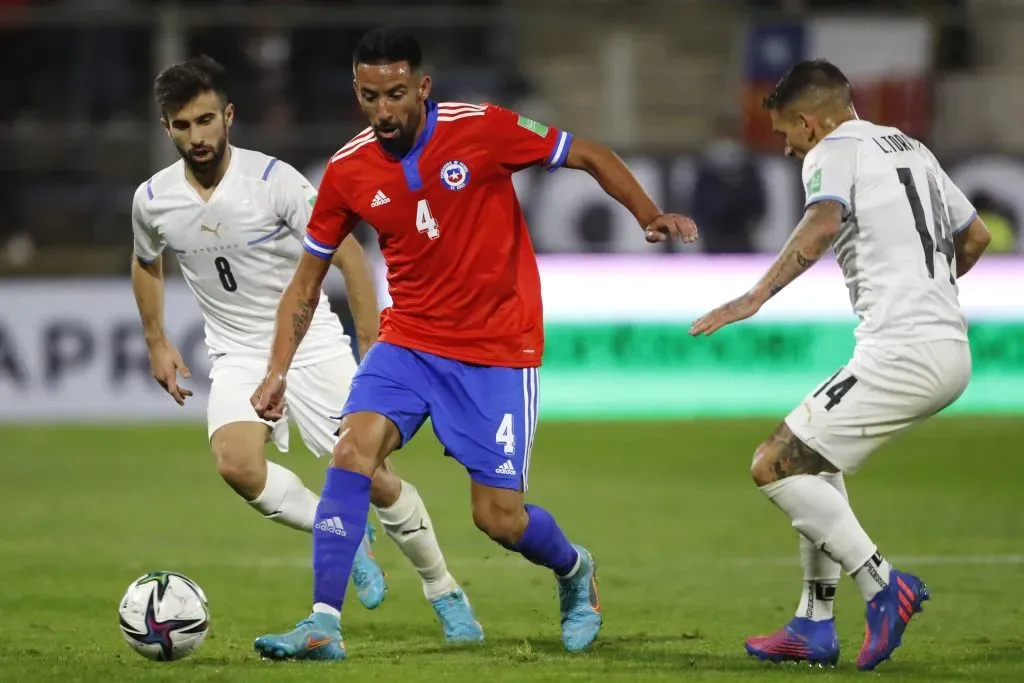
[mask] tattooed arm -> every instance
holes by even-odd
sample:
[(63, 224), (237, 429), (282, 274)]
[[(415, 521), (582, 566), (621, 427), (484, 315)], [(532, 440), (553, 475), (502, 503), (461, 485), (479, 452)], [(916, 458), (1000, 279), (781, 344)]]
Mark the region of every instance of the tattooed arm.
[(294, 276), (283, 294), (278, 308), (275, 335), (270, 353), (270, 360), (268, 366), (268, 374), (286, 374), (300, 343), (307, 332), (319, 300), (323, 280), (332, 261), (313, 256), (307, 252), (303, 252)]
[(838, 233), (842, 220), (844, 208), (840, 202), (829, 199), (816, 202), (807, 208), (802, 219), (783, 248), (779, 256), (766, 274), (750, 293), (762, 304), (780, 291), (817, 262), (827, 251)]
[(278, 307), (275, 333), (266, 375), (249, 400), (256, 413), (263, 419), (275, 421), (283, 417), (285, 407), (286, 375), (296, 352), (311, 323), (320, 295), (322, 282), (331, 264), (331, 260), (313, 256), (306, 250), (302, 256), (293, 278), (284, 292)]
[(830, 247), (841, 225), (844, 207), (838, 200), (826, 199), (810, 205), (773, 265), (755, 287), (745, 294), (723, 305), (694, 322), (690, 331), (691, 335), (710, 334), (727, 324), (748, 318), (755, 314), (762, 305), (818, 261)]

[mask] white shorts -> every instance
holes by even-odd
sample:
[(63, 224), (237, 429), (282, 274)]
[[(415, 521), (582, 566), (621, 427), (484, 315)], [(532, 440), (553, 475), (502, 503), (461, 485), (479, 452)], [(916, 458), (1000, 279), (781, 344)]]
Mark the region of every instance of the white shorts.
[(856, 472), (869, 455), (897, 434), (921, 422), (952, 404), (966, 389), (971, 375), (972, 363), (970, 348), (966, 342), (955, 340), (941, 340), (900, 346), (858, 346), (850, 362), (808, 396), (786, 417), (785, 422), (794, 435), (843, 472)]
[(287, 452), (289, 448), (289, 423), (293, 422), (299, 429), (303, 442), (318, 457), (331, 454), (337, 439), (338, 420), (331, 417), (339, 415), (347, 398), (351, 382), (357, 366), (353, 355), (347, 354), (313, 364), (290, 369), (287, 375), (286, 404), (284, 417), (276, 423), (260, 419), (250, 403), (251, 396), (266, 374), (266, 362), (260, 359), (221, 357), (214, 361), (210, 375), (212, 382), (207, 410), (208, 418), (208, 437), (212, 436), (220, 427), (233, 422), (260, 422), (271, 427), (271, 439), (280, 451)]

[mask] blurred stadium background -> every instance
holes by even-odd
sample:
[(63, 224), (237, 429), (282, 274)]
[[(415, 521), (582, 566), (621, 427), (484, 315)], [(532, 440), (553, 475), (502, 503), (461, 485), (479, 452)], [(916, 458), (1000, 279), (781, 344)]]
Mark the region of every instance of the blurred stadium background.
[[(435, 0), (410, 4), (276, 1), (190, 2), (4, 0), (0, 5), (0, 67), (5, 85), (0, 99), (0, 420), (33, 418), (202, 417), (202, 395), (188, 411), (172, 411), (148, 377), (144, 349), (125, 279), (130, 252), (129, 211), (134, 187), (177, 157), (158, 122), (151, 95), (152, 76), (167, 63), (204, 51), (229, 66), (238, 116), (233, 142), (280, 156), (318, 181), (325, 158), (364, 126), (350, 87), (349, 51), (361, 31), (383, 20), (417, 27), (425, 44), (439, 99), (497, 102), (615, 147), (666, 209), (694, 214), (704, 236), (693, 248), (647, 246), (631, 220), (585, 174), (518, 173), (517, 182), (542, 262), (549, 334), (544, 405), (546, 416), (607, 417), (656, 399), (669, 415), (779, 413), (848, 356), (853, 322), (837, 268), (826, 262), (765, 309), (761, 323), (727, 331), (714, 343), (690, 341), (684, 331), (693, 317), (751, 284), (800, 217), (799, 164), (784, 158), (758, 105), (760, 98), (793, 60), (823, 55), (837, 62), (855, 81), (860, 116), (899, 126), (932, 146), (995, 232), (994, 253), (962, 285), (964, 303), (976, 324), (978, 381), (959, 409), (1024, 409), (1024, 261), (1020, 260), (1024, 203), (1024, 127), (1012, 122), (1024, 105), (1018, 32), (1024, 25), (1024, 3), (987, 0), (858, 1), (610, 0)], [(205, 361), (199, 313), (179, 280), (170, 280), (167, 324), (190, 362), (202, 391)], [(340, 314), (347, 317), (340, 278), (332, 275), (330, 291)], [(366, 229), (360, 234), (372, 255), (377, 249)]]
[[(855, 324), (838, 268), (824, 261), (765, 308), (758, 319), (699, 341), (686, 335), (693, 318), (753, 284), (798, 220), (802, 204), (799, 163), (783, 158), (757, 103), (792, 61), (822, 55), (835, 61), (854, 80), (860, 116), (899, 126), (931, 146), (995, 233), (991, 253), (960, 285), (970, 320), (976, 375), (955, 416), (899, 442), (855, 491), (867, 527), (930, 571), (931, 581), (952, 592), (979, 578), (986, 588), (961, 593), (925, 621), (903, 677), (1014, 680), (1021, 667), (1021, 467), (1016, 455), (1024, 430), (1024, 125), (1024, 2), (1009, 0), (541, 0), (294, 1), (0, 0), (0, 430), (5, 448), (0, 496), (22, 515), (0, 519), (0, 582), (15, 589), (0, 596), (0, 657), (9, 654), (11, 680), (143, 680), (108, 660), (116, 641), (113, 602), (134, 575), (163, 566), (194, 575), (214, 602), (215, 639), (206, 660), (219, 666), (252, 657), (246, 639), (282, 623), (278, 605), (306, 600), (308, 539), (258, 521), (222, 487), (205, 455), (206, 359), (200, 313), (168, 258), (167, 329), (193, 371), (194, 398), (181, 410), (152, 381), (127, 274), (131, 256), (130, 205), (135, 187), (177, 157), (158, 122), (150, 94), (154, 73), (174, 61), (203, 51), (228, 65), (237, 112), (233, 143), (277, 155), (318, 180), (326, 158), (365, 125), (350, 89), (350, 50), (361, 31), (382, 22), (413, 26), (425, 45), (438, 99), (498, 103), (614, 147), (664, 208), (696, 216), (703, 239), (691, 248), (647, 246), (632, 220), (584, 174), (522, 172), (515, 177), (541, 260), (548, 336), (541, 428), (531, 485), (606, 562), (610, 661), (543, 669), (557, 681), (581, 672), (611, 681), (700, 668), (747, 676), (737, 652), (744, 635), (781, 624), (796, 597), (795, 538), (744, 480), (755, 443), (807, 392), (849, 358)], [(555, 631), (537, 636), (554, 608), (547, 587), (515, 597), (523, 611), (501, 602), (520, 566), (470, 530), (458, 468), (439, 460), (432, 437), (424, 434), (398, 468), (424, 491), (455, 573), (475, 581), (474, 605), (498, 634), (483, 665), (561, 664)], [(408, 627), (406, 615), (430, 622), (414, 581), (384, 541), (401, 611), (353, 617), (370, 626), (359, 638), (387, 678), (411, 647), (423, 680), (478, 674), (473, 655), (434, 659), (432, 627)], [(854, 591), (848, 592), (842, 633), (852, 654), (862, 628)], [(341, 278), (332, 273), (328, 291), (338, 315), (348, 321)], [(324, 463), (288, 456), (315, 488)], [(188, 680), (234, 680), (216, 666), (188, 670)], [(72, 535), (53, 542), (54, 515), (80, 523)], [(54, 661), (46, 655), (57, 629), (72, 650)], [(179, 509), (172, 516), (110, 513), (113, 499), (125, 510)], [(705, 420), (657, 425), (611, 422), (628, 418)], [(660, 593), (642, 589), (646, 580), (665, 586), (664, 564), (679, 572)], [(383, 273), (368, 229), (358, 234)], [(680, 606), (678, 615), (652, 617), (666, 602)], [(262, 680), (268, 670), (248, 669), (240, 680)], [(252, 595), (281, 595), (277, 608)], [(789, 568), (766, 571), (754, 557)], [(992, 599), (1017, 608), (984, 610)]]
[[(49, 419), (55, 412), (67, 419), (202, 417), (202, 396), (188, 412), (171, 411), (147, 373), (145, 355), (125, 277), (131, 250), (129, 214), (134, 187), (177, 157), (158, 122), (151, 94), (153, 75), (173, 60), (206, 51), (228, 66), (239, 118), (232, 141), (286, 159), (317, 181), (326, 158), (364, 125), (350, 89), (349, 50), (360, 32), (385, 20), (419, 29), (440, 99), (496, 102), (611, 145), (624, 156), (664, 208), (696, 216), (703, 240), (692, 248), (646, 246), (631, 218), (582, 173), (519, 173), (516, 179), (542, 261), (549, 333), (544, 404), (546, 417), (610, 417), (657, 399), (668, 415), (779, 414), (848, 356), (853, 319), (834, 263), (825, 263), (766, 308), (759, 324), (728, 331), (713, 343), (690, 341), (684, 333), (691, 318), (751, 284), (800, 217), (800, 165), (784, 158), (759, 106), (760, 98), (793, 60), (822, 54), (836, 61), (855, 82), (860, 116), (896, 125), (930, 143), (996, 234), (992, 252), (961, 288), (976, 329), (978, 380), (958, 410), (1024, 410), (1024, 260), (1020, 260), (1024, 212), (1024, 127), (1012, 123), (1024, 106), (1020, 29), (1024, 27), (1024, 3), (987, 0), (857, 1), (611, 0), (435, 0), (411, 4), (277, 1), (191, 2), (4, 0), (0, 5), (0, 64), (4, 85), (0, 105), (0, 420)], [(191, 364), (202, 393), (206, 366), (199, 312), (180, 281), (170, 280), (167, 326)], [(342, 317), (347, 316), (340, 278), (332, 274), (330, 292)], [(359, 235), (377, 259), (369, 229)]]

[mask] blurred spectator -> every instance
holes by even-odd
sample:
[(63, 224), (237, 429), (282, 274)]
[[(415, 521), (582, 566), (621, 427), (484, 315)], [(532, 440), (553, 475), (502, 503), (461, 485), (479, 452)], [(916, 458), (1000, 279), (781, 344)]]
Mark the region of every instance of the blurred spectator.
[(1009, 253), (1018, 251), (1019, 230), (1017, 221), (1013, 211), (985, 192), (977, 192), (972, 199), (972, 203), (978, 212), (978, 216), (984, 221), (992, 236), (991, 242), (988, 251), (992, 253)]
[(765, 215), (766, 206), (764, 185), (754, 158), (740, 141), (738, 125), (734, 119), (722, 117), (718, 122), (712, 138), (702, 153), (698, 163), (698, 171), (691, 204), (691, 212), (700, 229), (704, 250), (709, 253), (746, 253), (754, 251), (753, 235), (758, 224)]

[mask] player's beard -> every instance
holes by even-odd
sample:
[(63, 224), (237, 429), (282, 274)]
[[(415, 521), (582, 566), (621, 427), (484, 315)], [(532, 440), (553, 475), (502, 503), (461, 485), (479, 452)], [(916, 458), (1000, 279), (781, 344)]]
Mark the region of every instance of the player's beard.
[[(398, 125), (397, 128), (401, 133), (395, 138), (383, 138), (381, 135), (381, 129), (375, 125), (374, 130), (378, 142), (387, 153), (398, 158), (404, 157), (415, 146), (416, 135), (421, 119), (419, 113), (411, 114), (405, 126)], [(389, 129), (385, 126), (385, 130)]]
[[(215, 172), (225, 155), (227, 144), (226, 136), (214, 146), (206, 145), (197, 149), (190, 147), (183, 149), (179, 147), (178, 151), (195, 176), (201, 177)], [(212, 152), (197, 160), (194, 155), (202, 152)]]

